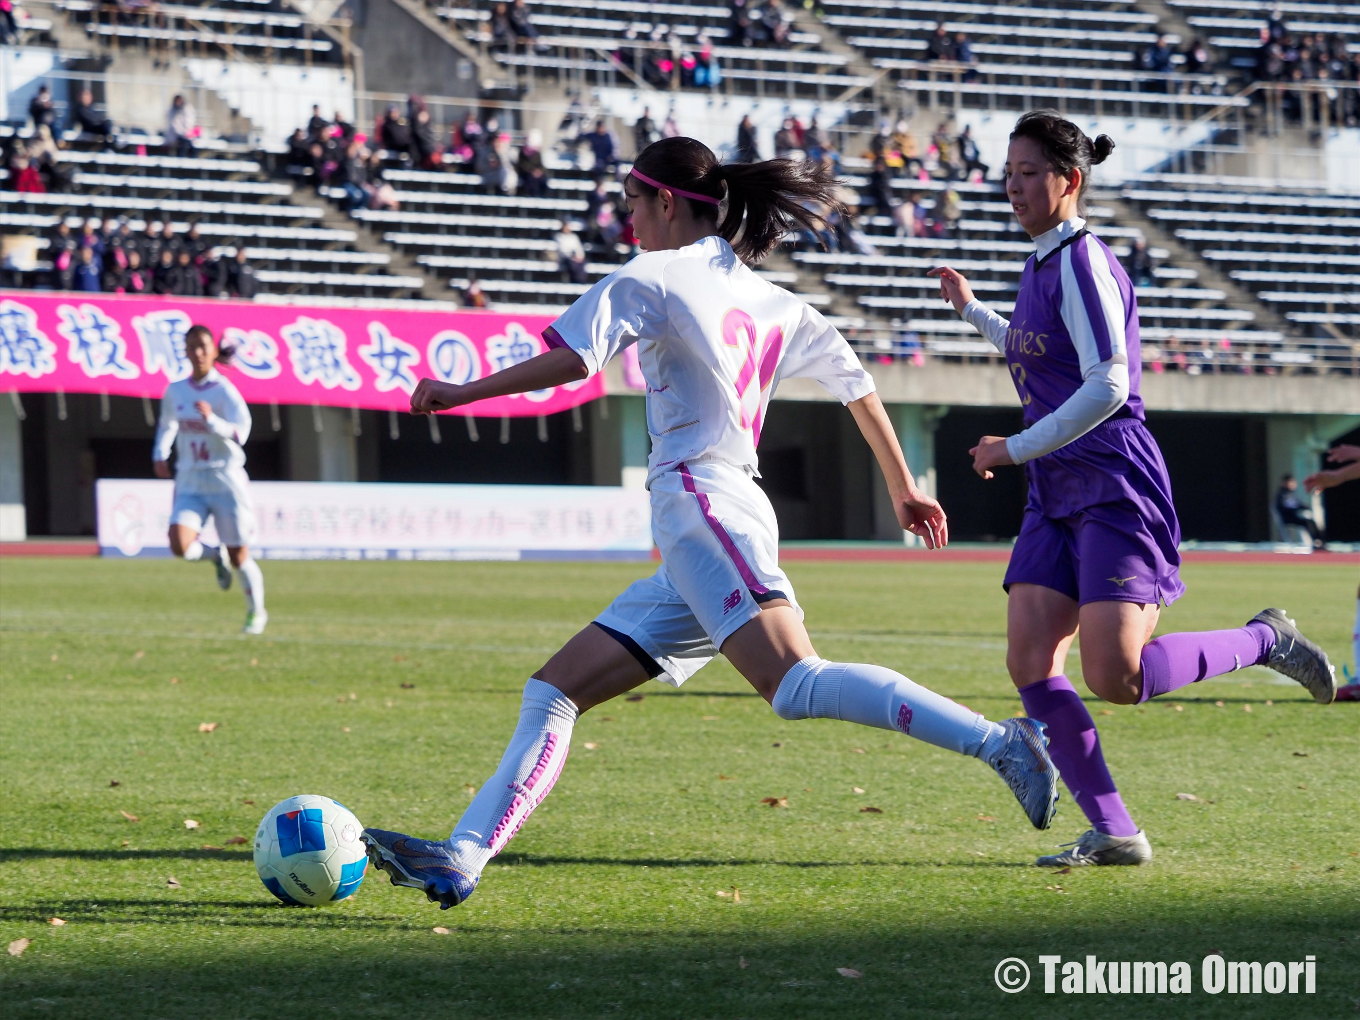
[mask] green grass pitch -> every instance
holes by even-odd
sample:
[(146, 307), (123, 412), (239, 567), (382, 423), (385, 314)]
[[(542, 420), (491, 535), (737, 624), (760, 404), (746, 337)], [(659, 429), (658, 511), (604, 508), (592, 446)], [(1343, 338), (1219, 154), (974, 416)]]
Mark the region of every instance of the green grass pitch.
[[(441, 838), (498, 759), (528, 674), (647, 565), (264, 563), (273, 622), (264, 638), (240, 637), (240, 594), (217, 592), (209, 568), (175, 561), (0, 560), (0, 945), (31, 939), (22, 956), (0, 955), (0, 1015), (6, 1018), (641, 1017), (1355, 1017), (1360, 1006), (1360, 705), (1314, 706), (1299, 687), (1258, 668), (1140, 707), (1092, 705), (1115, 777), (1158, 854), (1152, 867), (1047, 873), (1029, 862), (1085, 827), (1065, 793), (1053, 831), (1032, 831), (1003, 785), (983, 766), (891, 733), (829, 721), (781, 722), (720, 659), (678, 691), (652, 683), (641, 701), (612, 703), (582, 718), (562, 780), (463, 907), (446, 912), (372, 874), (351, 901), (320, 911), (277, 906), (255, 877), (246, 838), (268, 806), (293, 793), (323, 793), (347, 803), (365, 823)], [(1000, 564), (793, 564), (789, 567), (822, 656), (887, 664), (997, 719), (1015, 714), (1020, 703), (1005, 675)], [(1266, 604), (1285, 606), (1339, 663), (1347, 660), (1356, 575), (1353, 564), (1189, 565), (1187, 598), (1163, 615), (1163, 630), (1237, 626)], [(1036, 960), (1044, 952), (1077, 959), (1190, 961), (1196, 992), (1180, 996), (1043, 995)], [(1317, 960), (1316, 995), (1212, 995), (1200, 990), (1200, 960), (1215, 949), (1236, 960)], [(997, 961), (1014, 955), (1037, 970), (1026, 992), (1003, 996), (992, 980)]]

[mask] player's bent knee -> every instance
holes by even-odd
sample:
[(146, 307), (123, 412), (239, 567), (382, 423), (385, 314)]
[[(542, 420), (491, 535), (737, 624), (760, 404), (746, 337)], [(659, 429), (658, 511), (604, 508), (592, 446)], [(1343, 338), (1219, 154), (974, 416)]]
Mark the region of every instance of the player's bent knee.
[(1101, 699), (1111, 704), (1124, 705), (1135, 705), (1140, 701), (1142, 679), (1141, 671), (1133, 673), (1121, 670), (1112, 672), (1096, 671), (1085, 671), (1084, 676), (1088, 688)]
[(803, 684), (785, 678), (770, 701), (771, 706), (777, 716), (786, 721), (793, 721), (809, 718), (806, 695), (801, 689)]

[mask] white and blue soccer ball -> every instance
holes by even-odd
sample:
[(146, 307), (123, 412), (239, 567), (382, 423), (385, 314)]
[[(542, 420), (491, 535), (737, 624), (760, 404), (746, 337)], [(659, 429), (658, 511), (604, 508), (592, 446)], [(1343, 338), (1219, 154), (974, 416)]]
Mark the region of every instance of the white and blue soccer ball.
[(254, 842), (254, 862), (261, 881), (270, 892), (285, 904), (319, 906), (351, 896), (362, 883), (367, 863), (365, 848), (359, 838), (363, 827), (353, 813), (333, 799), (316, 795), (298, 795), (282, 801), (267, 812), (257, 830)]

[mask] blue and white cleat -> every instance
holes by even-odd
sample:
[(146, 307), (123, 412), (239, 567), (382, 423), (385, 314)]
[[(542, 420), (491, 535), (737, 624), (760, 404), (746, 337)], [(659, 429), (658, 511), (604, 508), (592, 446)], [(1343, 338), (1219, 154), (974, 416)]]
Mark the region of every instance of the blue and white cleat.
[(1003, 720), (1000, 724), (1006, 731), (1007, 739), (993, 766), (1017, 798), (1033, 826), (1041, 830), (1049, 827), (1055, 814), (1059, 797), (1057, 770), (1047, 752), (1046, 724), (1028, 717)]
[(460, 904), (474, 892), (479, 878), (462, 869), (446, 844), (417, 838), (396, 832), (366, 828), (359, 837), (366, 846), (368, 857), (375, 868), (387, 872), (392, 885), (423, 890), (430, 901), (440, 903), (443, 910)]

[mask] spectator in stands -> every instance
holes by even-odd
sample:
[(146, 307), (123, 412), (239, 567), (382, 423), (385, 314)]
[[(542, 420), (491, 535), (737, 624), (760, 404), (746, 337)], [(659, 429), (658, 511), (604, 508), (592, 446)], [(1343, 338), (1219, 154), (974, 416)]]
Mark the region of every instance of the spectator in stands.
[(138, 247), (142, 257), (142, 263), (150, 273), (158, 263), (161, 244), (162, 223), (158, 221), (147, 221), (143, 234), (138, 240)]
[(1309, 536), (1315, 551), (1323, 551), (1325, 547), (1323, 534), (1313, 517), (1311, 507), (1305, 505), (1298, 493), (1298, 482), (1292, 474), (1284, 474), (1275, 497), (1275, 509), (1282, 526), (1292, 526), (1302, 528)]
[(43, 194), (47, 190), (38, 169), (27, 155), (19, 154), (12, 162), (10, 170), (10, 181), (16, 192), (38, 194)]
[(346, 146), (357, 137), (357, 130), (354, 124), (346, 120), (343, 111), (337, 110), (334, 115), (332, 133), (338, 143), (342, 148)]
[(82, 232), (78, 240), (79, 246), (89, 248), (93, 253), (97, 267), (102, 268), (102, 262), (106, 246), (101, 229), (102, 224), (97, 218), (91, 217), (82, 225)]
[(142, 265), (140, 253), (135, 249), (131, 249), (126, 252), (126, 265), (116, 265), (105, 270), (103, 281), (103, 291), (111, 293), (141, 294), (147, 292), (148, 286), (145, 269)]
[(29, 104), (29, 116), (33, 123), (35, 131), (45, 126), (50, 130), (55, 130), (57, 114), (50, 88), (43, 84)]
[(19, 43), (18, 28), (14, 12), (14, 5), (12, 0), (0, 0), (0, 44), (8, 45)]
[(435, 170), (441, 167), (442, 150), (435, 141), (431, 116), (427, 108), (422, 108), (415, 114), (412, 131), (412, 157), (417, 167), (427, 170)]
[[(679, 137), (680, 133), (675, 115), (675, 110), (672, 106), (668, 111), (667, 115), (662, 125), (661, 134), (663, 138)], [(1360, 55), (1357, 55), (1357, 62), (1360, 63)]]
[(940, 121), (932, 138), (932, 144), (935, 148), (938, 161), (938, 167), (945, 179), (960, 179), (965, 176), (963, 164), (955, 138), (952, 133), (950, 120)]
[(927, 61), (952, 61), (956, 58), (953, 38), (952, 40), (943, 22), (938, 22), (933, 34), (928, 42), (926, 56)]
[(319, 105), (313, 104), (312, 113), (306, 128), (306, 136), (312, 140), (320, 140), (325, 136), (330, 124), (321, 114)]
[(100, 292), (102, 287), (100, 263), (92, 249), (83, 245), (79, 250), (76, 261), (73, 277), (73, 289), (79, 292)]
[(642, 114), (633, 127), (633, 135), (635, 156), (653, 142), (659, 139), (660, 135), (655, 122), (650, 115), (650, 107), (644, 107)]
[(372, 152), (368, 159), (368, 179), (365, 189), (369, 195), (369, 207), (376, 210), (399, 211), (400, 205), (395, 189), (385, 178), (383, 162), (380, 153)]
[(75, 262), (79, 246), (64, 216), (59, 218), (49, 237), (48, 249), (52, 265), (53, 285), (56, 290), (73, 290)]
[(586, 254), (580, 238), (569, 221), (562, 220), (554, 238), (559, 268), (570, 282), (579, 284), (587, 282)]
[(295, 129), (286, 142), (287, 150), (285, 157), (285, 172), (292, 180), (295, 186), (302, 186), (312, 174), (311, 145), (304, 130), (300, 127)]
[(338, 171), (339, 185), (346, 195), (341, 203), (342, 210), (349, 213), (359, 208), (367, 206), (369, 195), (365, 188), (368, 178), (368, 171), (363, 147), (356, 141), (351, 141), (347, 147)]
[(1152, 286), (1154, 282), (1154, 262), (1149, 251), (1145, 238), (1139, 236), (1133, 240), (1126, 268), (1129, 278), (1135, 287), (1143, 287)]
[(115, 130), (111, 120), (99, 114), (95, 109), (93, 93), (90, 88), (83, 88), (71, 111), (70, 126), (85, 134), (101, 137), (106, 150), (114, 148)]
[(392, 155), (409, 157), (412, 146), (411, 124), (396, 104), (389, 106), (380, 123), (378, 134), (380, 145)]
[(893, 216), (894, 204), (891, 192), (892, 175), (885, 156), (877, 155), (874, 160), (866, 188), (862, 193), (860, 210), (863, 215), (869, 215), (869, 210), (873, 210), (873, 215)]
[(544, 162), (541, 149), (542, 141), (542, 132), (536, 128), (529, 131), (515, 161), (515, 168), (518, 178), (517, 195), (532, 198), (547, 198), (550, 178)]
[(750, 16), (745, 0), (730, 0), (728, 25), (727, 44), (733, 47), (748, 47), (752, 45)]
[(468, 308), (485, 309), (490, 307), (489, 302), (482, 289), (480, 282), (474, 277), (470, 277), (461, 294), (461, 299), (464, 306)]
[(604, 172), (614, 173), (617, 169), (617, 164), (619, 157), (617, 141), (602, 117), (595, 122), (593, 131), (581, 139), (590, 147), (594, 157), (594, 171), (598, 174)]
[(193, 264), (201, 269), (204, 262), (207, 257), (210, 247), (206, 240), (202, 238), (199, 223), (193, 220), (181, 241), (181, 250), (188, 253)]
[(587, 207), (585, 219), (588, 235), (597, 243), (608, 246), (612, 245), (618, 233), (617, 226), (618, 215), (614, 200), (608, 189), (607, 178), (602, 175), (597, 175), (594, 188), (587, 198)]
[(490, 34), (490, 47), (492, 51), (506, 51), (510, 49), (515, 36), (509, 13), (509, 5), (504, 2), (498, 2), (493, 6), (489, 19), (488, 29)]
[(254, 274), (254, 267), (246, 259), (246, 246), (237, 241), (237, 251), (228, 263), (223, 265), (222, 274), (222, 291), (232, 298), (244, 298), (249, 302), (260, 290), (260, 284)]
[(1288, 34), (1282, 5), (1277, 4), (1270, 12), (1267, 18), (1266, 39), (1270, 42), (1282, 42), (1287, 38)]
[(152, 293), (159, 295), (173, 295), (177, 276), (175, 252), (167, 247), (162, 247), (159, 252), (158, 259), (152, 273)]
[(186, 297), (202, 297), (204, 292), (202, 277), (199, 269), (194, 263), (190, 252), (186, 249), (182, 248), (176, 256), (172, 295)]
[(525, 0), (513, 0), (509, 10), (509, 21), (516, 43), (522, 45), (526, 51), (531, 43), (538, 38), (538, 33), (532, 22), (532, 17)]
[(178, 93), (173, 99), (167, 117), (167, 123), (164, 135), (165, 145), (172, 150), (174, 155), (183, 158), (193, 155), (195, 148), (193, 140), (198, 134), (195, 107)]
[(789, 44), (789, 18), (786, 14), (781, 0), (766, 0), (759, 12), (760, 42), (766, 46), (785, 47)]
[(972, 49), (971, 43), (968, 39), (966, 33), (959, 31), (954, 35), (954, 60), (959, 63), (968, 66), (961, 78), (965, 82), (976, 82), (978, 78), (978, 73), (976, 69), (977, 60)]
[(1140, 56), (1140, 64), (1144, 70), (1158, 74), (1170, 73), (1173, 69), (1173, 51), (1165, 35), (1158, 34), (1153, 45), (1144, 50)]
[(962, 216), (961, 200), (957, 191), (950, 187), (943, 194), (938, 211), (938, 221), (940, 229), (940, 236), (944, 238), (957, 238), (958, 224)]
[(811, 119), (809, 125), (804, 133), (803, 147), (808, 160), (819, 161), (823, 152), (832, 149), (832, 143), (829, 133), (819, 125), (818, 117), (815, 113)]
[(775, 133), (773, 142), (775, 158), (784, 159), (801, 158), (804, 154), (797, 138), (793, 123), (793, 117), (784, 117), (781, 126)]
[(715, 88), (720, 84), (722, 77), (718, 59), (714, 51), (713, 44), (707, 32), (701, 30), (696, 39), (695, 65), (693, 71), (693, 84), (700, 88)]
[(757, 145), (756, 127), (747, 113), (742, 118), (738, 126), (736, 144), (736, 162), (751, 163), (761, 161)]
[(168, 250), (177, 255), (182, 246), (181, 239), (176, 235), (172, 221), (167, 220), (163, 224), (160, 237), (160, 250), (164, 251)]
[(1212, 56), (1207, 46), (1200, 37), (1196, 36), (1191, 41), (1184, 51), (1185, 60), (1184, 65), (1185, 71), (1192, 74), (1211, 74), (1214, 70), (1214, 64)]
[(474, 156), (473, 171), (480, 176), (483, 190), (491, 194), (507, 194), (510, 190), (510, 175), (512, 171), (504, 162), (502, 154), (505, 150), (499, 143), (499, 135), (481, 139)]
[(959, 158), (963, 165), (966, 177), (976, 169), (984, 180), (989, 170), (989, 166), (980, 160), (980, 150), (971, 134), (971, 126), (966, 124), (963, 131), (958, 137), (956, 142)]
[[(101, 272), (106, 275), (112, 270), (125, 268), (127, 261), (127, 244), (132, 238), (125, 219), (121, 225), (111, 218), (105, 221), (103, 229), (103, 237), (105, 245), (101, 265)], [(104, 290), (111, 289), (106, 284)]]

